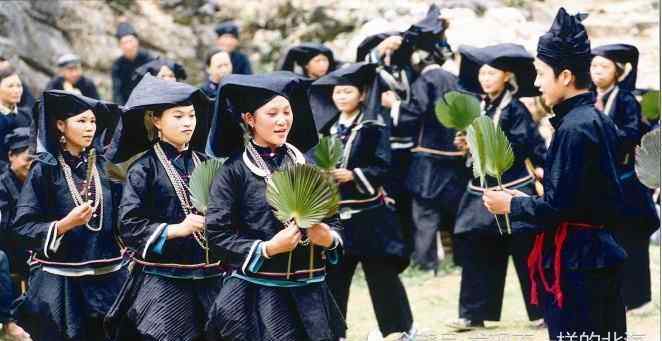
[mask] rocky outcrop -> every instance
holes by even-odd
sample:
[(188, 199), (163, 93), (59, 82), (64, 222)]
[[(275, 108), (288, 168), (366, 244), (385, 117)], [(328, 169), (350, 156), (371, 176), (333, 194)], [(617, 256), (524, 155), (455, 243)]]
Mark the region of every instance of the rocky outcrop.
[[(73, 52), (82, 56), (84, 71), (98, 83), (103, 97), (110, 98), (110, 68), (113, 61), (120, 53), (114, 36), (116, 24), (124, 20), (131, 22), (139, 32), (143, 46), (153, 53), (175, 59), (185, 65), (189, 75), (188, 83), (197, 84), (202, 81), (204, 54), (215, 42), (214, 25), (222, 20), (235, 19), (242, 27), (241, 44), (259, 73), (272, 70), (284, 49), (293, 44), (305, 41), (325, 42), (341, 60), (354, 60), (356, 47), (365, 36), (388, 30), (403, 30), (424, 15), (431, 1), (354, 0), (250, 0), (238, 1), (204, 0), (122, 0), (100, 1), (61, 0), (57, 1), (0, 1), (0, 54), (9, 58), (19, 70), (26, 84), (38, 93), (55, 71), (54, 62), (62, 53)], [(449, 18), (451, 26), (447, 34), (452, 46), (463, 44), (485, 45), (503, 42), (519, 42), (533, 51), (539, 35), (546, 30), (561, 1), (491, 0), (448, 0), (441, 3), (443, 15)], [(612, 42), (628, 42), (638, 46), (642, 52), (641, 65), (640, 87), (656, 87), (659, 80), (658, 29), (657, 2), (653, 0), (609, 1), (576, 0), (562, 2), (571, 11), (586, 10), (592, 15), (585, 21), (594, 45)]]

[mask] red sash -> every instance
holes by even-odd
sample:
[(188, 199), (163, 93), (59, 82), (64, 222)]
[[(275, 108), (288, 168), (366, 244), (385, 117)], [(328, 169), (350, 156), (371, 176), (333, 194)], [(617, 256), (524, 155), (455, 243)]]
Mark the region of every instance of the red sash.
[(603, 226), (589, 225), (591, 224), (563, 222), (558, 225), (555, 236), (554, 241), (555, 250), (553, 263), (554, 269), (554, 282), (550, 285), (545, 276), (543, 265), (543, 252), (545, 232), (540, 233), (536, 236), (534, 244), (527, 261), (529, 273), (530, 287), (530, 303), (534, 305), (538, 305), (538, 291), (536, 279), (536, 275), (539, 276), (545, 290), (553, 295), (559, 308), (563, 308), (563, 293), (561, 287), (561, 270), (562, 265), (561, 258), (561, 254), (566, 240), (569, 226), (580, 229), (598, 229)]

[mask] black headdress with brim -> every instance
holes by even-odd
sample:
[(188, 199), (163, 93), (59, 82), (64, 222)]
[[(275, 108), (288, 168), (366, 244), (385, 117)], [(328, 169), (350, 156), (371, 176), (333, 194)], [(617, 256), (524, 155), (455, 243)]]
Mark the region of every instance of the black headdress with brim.
[(443, 37), (443, 34), (446, 28), (444, 22), (441, 18), (441, 11), (437, 5), (431, 5), (425, 18), (417, 23), (411, 26), (408, 30), (403, 33), (403, 39), (415, 48), (431, 52), (441, 45), (447, 47), (450, 51), (450, 47)]
[(132, 81), (137, 84), (141, 80), (145, 74), (149, 73), (153, 76), (157, 76), (163, 66), (168, 67), (174, 74), (177, 81), (185, 80), (187, 77), (187, 73), (182, 65), (170, 59), (164, 58), (158, 58), (143, 65), (136, 69), (132, 78)]
[(441, 13), (439, 7), (435, 5), (431, 5), (425, 18), (413, 25), (407, 30), (403, 32), (387, 32), (374, 35), (368, 37), (362, 41), (357, 49), (357, 62), (363, 62), (365, 58), (377, 45), (390, 36), (397, 35), (403, 37), (403, 42), (399, 49), (395, 51), (391, 57), (392, 63), (399, 65), (409, 64), (411, 56), (415, 49), (421, 49), (429, 52), (433, 52), (437, 46), (444, 46), (450, 49), (450, 47), (442, 37), (445, 27), (440, 17)]
[(206, 149), (207, 154), (218, 157), (228, 157), (242, 150), (244, 145), (244, 129), (242, 123), (242, 115), (248, 112), (252, 113), (277, 96), (281, 96), (287, 99), (290, 103), (294, 117), (293, 123), (288, 136), (288, 142), (304, 152), (317, 144), (318, 138), (308, 99), (307, 90), (310, 81), (301, 76), (285, 71), (281, 71), (268, 74), (252, 75), (231, 74), (223, 79), (218, 89), (218, 93)]
[(512, 95), (516, 97), (531, 97), (540, 95), (538, 90), (534, 85), (536, 73), (533, 63), (534, 58), (526, 50), (523, 46), (517, 44), (507, 43), (503, 44), (492, 45), (482, 48), (467, 46), (460, 46), (459, 51), (461, 55), (461, 61), (459, 74), (460, 84), (462, 88), (468, 91), (479, 94), (483, 93), (481, 86), (478, 79), (479, 69), (486, 64), (503, 71), (513, 72), (517, 83), (517, 91), (514, 91)]
[(9, 151), (15, 151), (27, 147), (31, 145), (31, 133), (29, 127), (20, 127), (14, 129), (9, 133), (5, 136), (5, 145)]
[(637, 72), (638, 67), (639, 53), (638, 49), (634, 46), (626, 44), (610, 44), (597, 47), (592, 50), (593, 56), (601, 56), (610, 60), (623, 66), (625, 72), (618, 81), (619, 87), (623, 89), (632, 91), (636, 88)]
[(573, 16), (569, 15), (564, 8), (560, 8), (549, 31), (544, 34), (539, 38), (536, 57), (548, 65), (562, 70), (567, 69), (574, 73), (581, 72), (588, 72), (592, 58), (590, 42), (586, 29), (581, 22), (587, 17), (587, 14), (577, 14)]
[(239, 37), (239, 28), (237, 24), (232, 21), (225, 21), (227, 22), (223, 22), (216, 26), (215, 31), (217, 35), (219, 37), (225, 34), (230, 34), (234, 36), (238, 39)]
[(288, 50), (280, 64), (279, 70), (294, 71), (295, 65), (299, 65), (302, 69), (307, 65), (309, 61), (320, 54), (326, 56), (329, 61), (329, 67), (328, 72), (335, 70), (336, 64), (333, 53), (329, 48), (321, 44), (313, 43), (304, 43), (292, 47)]
[(159, 79), (147, 73), (134, 89), (123, 109), (121, 120), (121, 128), (115, 132), (111, 146), (112, 156), (112, 162), (119, 163), (125, 161), (133, 156), (150, 148), (156, 141), (155, 130), (148, 116), (149, 113), (158, 113), (173, 107), (193, 105), (196, 115), (196, 125), (193, 135), (189, 144), (189, 148), (196, 151), (203, 152), (209, 129), (208, 125), (209, 119), (209, 100), (200, 89), (187, 84)]
[(310, 102), (313, 113), (317, 131), (323, 130), (332, 119), (338, 114), (338, 110), (333, 101), (333, 91), (335, 86), (344, 85), (351, 85), (356, 87), (363, 91), (367, 91), (365, 99), (362, 104), (361, 111), (365, 120), (379, 120), (383, 117), (379, 108), (381, 108), (381, 94), (379, 91), (379, 84), (376, 77), (376, 70), (377, 64), (369, 63), (356, 63), (337, 70), (313, 82), (310, 91)]
[(57, 120), (64, 120), (78, 115), (88, 110), (92, 110), (96, 118), (96, 131), (93, 146), (100, 154), (105, 151), (105, 147), (117, 124), (121, 111), (120, 107), (113, 103), (94, 99), (74, 93), (60, 90), (49, 90), (44, 92), (41, 99), (35, 106), (33, 113), (36, 131), (37, 142), (36, 151), (38, 160), (50, 164), (56, 164), (55, 156), (59, 153), (59, 138), (61, 134), (57, 128)]

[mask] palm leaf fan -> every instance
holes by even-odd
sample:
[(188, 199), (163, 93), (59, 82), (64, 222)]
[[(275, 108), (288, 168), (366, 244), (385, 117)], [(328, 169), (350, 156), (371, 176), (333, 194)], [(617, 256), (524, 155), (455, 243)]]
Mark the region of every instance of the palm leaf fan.
[(641, 183), (652, 189), (656, 189), (660, 187), (660, 146), (661, 132), (660, 128), (657, 128), (645, 134), (642, 138), (641, 145), (636, 148), (635, 170)]
[(660, 91), (650, 91), (643, 95), (641, 103), (642, 111), (643, 116), (650, 122), (654, 122), (660, 118)]
[(329, 177), (319, 169), (311, 165), (299, 164), (274, 173), (267, 187), (266, 196), (268, 203), (274, 208), (276, 217), (285, 224), (293, 220), (299, 228), (307, 228), (319, 223), (324, 219), (336, 213), (339, 201), (339, 195), (337, 187)]
[(194, 206), (202, 215), (206, 215), (209, 201), (209, 195), (213, 180), (222, 167), (225, 160), (214, 158), (205, 161), (198, 165), (193, 172), (189, 181), (192, 202)]
[(439, 121), (446, 127), (456, 129), (461, 131), (466, 129), (480, 114), (480, 103), (474, 96), (456, 91), (450, 91), (443, 95), (441, 99), (438, 100), (435, 106), (436, 115)]
[(315, 147), (314, 154), (316, 165), (323, 170), (328, 171), (335, 169), (342, 160), (343, 154), (343, 144), (339, 139), (333, 136), (325, 136), (320, 138), (319, 144)]

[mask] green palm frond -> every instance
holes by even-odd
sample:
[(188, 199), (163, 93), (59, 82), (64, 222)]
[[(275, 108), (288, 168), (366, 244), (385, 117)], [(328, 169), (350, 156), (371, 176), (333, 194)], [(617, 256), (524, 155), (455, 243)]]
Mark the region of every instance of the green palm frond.
[(319, 144), (315, 147), (314, 154), (316, 165), (322, 169), (327, 171), (335, 169), (341, 161), (343, 156), (343, 144), (339, 139), (333, 136), (325, 136), (320, 138)]
[(485, 187), (485, 178), (486, 174), (485, 167), (485, 152), (484, 150), (485, 146), (484, 137), (481, 130), (476, 128), (473, 124), (468, 126), (466, 130), (467, 134), (466, 136), (469, 147), (471, 151), (473, 160), (472, 165), (473, 172), (473, 176), (480, 179), (481, 187)]
[(268, 185), (266, 195), (268, 203), (274, 208), (276, 217), (283, 223), (293, 220), (301, 228), (308, 228), (315, 224), (319, 223), (324, 219), (336, 213), (339, 201), (339, 195), (337, 187), (330, 177), (316, 167), (310, 165), (300, 164), (275, 172), (272, 177), (272, 181)]
[[(496, 178), (500, 188), (502, 185), (501, 178), (506, 171), (511, 168), (514, 162), (514, 154), (511, 146), (505, 134), (501, 128), (493, 123), (492, 119), (486, 116), (481, 116), (475, 120), (467, 130), (468, 138), (467, 138), (474, 161), (474, 175), (481, 178), (481, 184), (484, 185), (484, 179), (487, 174)], [(508, 233), (512, 233), (508, 214), (505, 215)]]
[(455, 91), (450, 91), (445, 94), (437, 102), (435, 106), (435, 110), (437, 118), (445, 127), (452, 128), (459, 130), (465, 130), (480, 114), (480, 102), (473, 96), (463, 93)]
[(127, 179), (128, 170), (133, 163), (135, 161), (147, 152), (144, 151), (133, 156), (126, 161), (116, 164), (109, 161), (105, 162), (105, 167), (106, 173), (111, 180), (120, 183), (124, 183)]
[(206, 215), (209, 201), (209, 195), (213, 180), (224, 164), (225, 159), (210, 159), (203, 162), (197, 166), (191, 175), (189, 182), (192, 202), (195, 208), (204, 215)]
[(645, 134), (642, 138), (641, 145), (636, 148), (636, 157), (635, 170), (641, 183), (650, 188), (655, 189), (660, 187), (660, 147), (661, 132), (660, 128), (657, 128)]
[(655, 121), (660, 118), (660, 91), (650, 91), (643, 95), (641, 103), (642, 111), (643, 116), (650, 122)]

